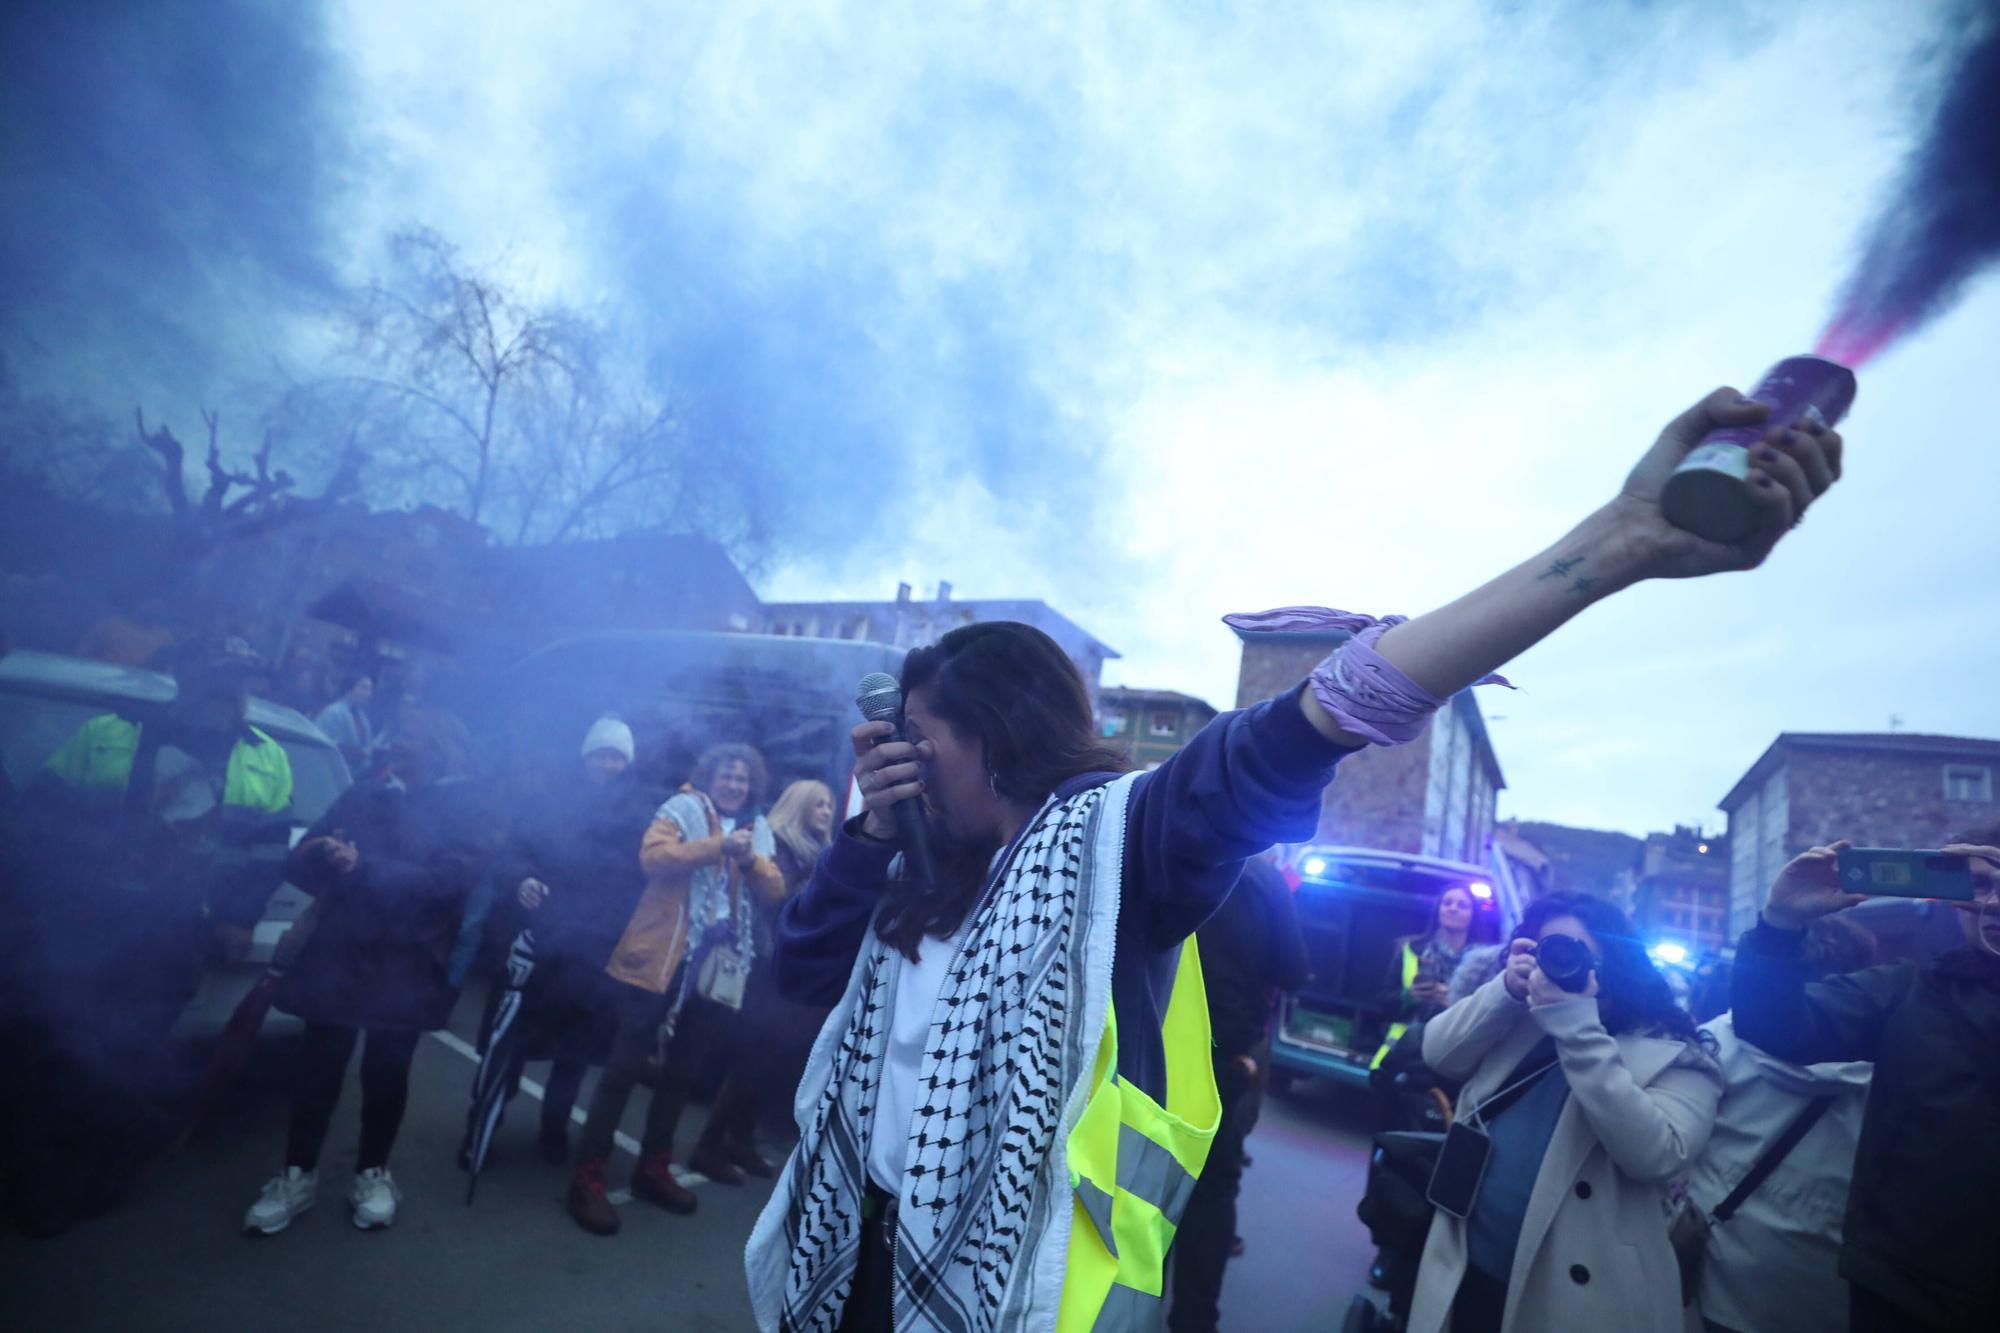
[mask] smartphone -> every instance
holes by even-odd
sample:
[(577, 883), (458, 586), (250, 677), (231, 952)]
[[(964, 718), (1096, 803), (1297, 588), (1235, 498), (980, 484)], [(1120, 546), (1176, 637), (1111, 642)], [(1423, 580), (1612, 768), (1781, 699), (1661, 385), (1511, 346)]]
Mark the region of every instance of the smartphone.
[(1846, 891), (1871, 895), (1971, 902), (1974, 894), (1969, 857), (1937, 851), (1866, 848), (1850, 848), (1837, 852), (1837, 867), (1841, 885)]
[(1454, 1122), (1448, 1129), (1426, 1192), (1427, 1200), (1439, 1209), (1463, 1220), (1470, 1215), (1490, 1157), (1490, 1139), (1486, 1134), (1461, 1122)]

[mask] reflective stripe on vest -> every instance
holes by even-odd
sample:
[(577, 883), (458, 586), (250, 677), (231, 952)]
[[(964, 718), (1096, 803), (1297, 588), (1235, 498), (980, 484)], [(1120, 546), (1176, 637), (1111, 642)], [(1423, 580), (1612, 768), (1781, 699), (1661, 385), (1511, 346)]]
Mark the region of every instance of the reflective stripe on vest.
[[(1406, 943), (1402, 946), (1401, 987), (1405, 1000), (1419, 971), (1419, 960), (1416, 952), (1410, 944)], [(1395, 1043), (1408, 1030), (1408, 1024), (1401, 1021), (1391, 1022), (1386, 1031), (1384, 1040), (1368, 1066), (1372, 1070), (1379, 1067)]]
[[(88, 720), (45, 762), (48, 770), (74, 787), (93, 790), (121, 790), (128, 784), (141, 739), (140, 725), (111, 713)], [(282, 747), (263, 731), (250, 727), (254, 740), (238, 741), (230, 751), (223, 794), (224, 804), (273, 813), (289, 807), (293, 786), (292, 771)]]
[(1221, 1105), (1214, 1078), (1207, 1002), (1196, 941), (1191, 936), (1183, 945), (1161, 1033), (1166, 1063), (1166, 1106), (1116, 1075), (1116, 1012), (1110, 1013), (1093, 1076), (1093, 1090), (1067, 1144), (1074, 1203), (1057, 1333), (1154, 1327), (1160, 1322), (1166, 1253), (1203, 1165), (1220, 1119)]

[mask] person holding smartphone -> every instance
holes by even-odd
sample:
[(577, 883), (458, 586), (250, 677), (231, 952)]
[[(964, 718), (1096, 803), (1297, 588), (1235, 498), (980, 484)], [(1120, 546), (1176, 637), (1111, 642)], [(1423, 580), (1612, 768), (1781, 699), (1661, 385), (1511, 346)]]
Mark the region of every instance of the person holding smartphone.
[(1516, 932), (1501, 973), (1424, 1026), (1423, 1059), (1439, 1075), (1464, 1080), (1453, 1133), (1431, 1191), (1439, 1208), (1430, 1229), (1408, 1324), (1411, 1333), (1613, 1328), (1677, 1333), (1683, 1322), (1679, 1274), (1669, 1239), (1663, 1192), (1668, 1182), (1684, 1174), (1707, 1140), (1723, 1085), (1719, 1070), (1622, 912), (1608, 902), (1587, 895), (1553, 894), (1532, 903)]
[(1992, 1327), (2000, 1309), (2000, 1247), (1994, 1224), (1995, 1199), (2000, 1197), (2000, 824), (1970, 831), (1944, 851), (1969, 857), (1974, 898), (1958, 904), (1967, 944), (1924, 965), (1905, 960), (1809, 983), (1803, 954), (1805, 926), (1864, 899), (1842, 889), (1836, 861), (1846, 842), (1810, 849), (1781, 870), (1759, 922), (1742, 937), (1731, 981), (1736, 1034), (1780, 1058), (1802, 1065), (1847, 1060), (1874, 1061), (1843, 1227), (1840, 1271), (1848, 1283), (1852, 1333), (1922, 1333)]

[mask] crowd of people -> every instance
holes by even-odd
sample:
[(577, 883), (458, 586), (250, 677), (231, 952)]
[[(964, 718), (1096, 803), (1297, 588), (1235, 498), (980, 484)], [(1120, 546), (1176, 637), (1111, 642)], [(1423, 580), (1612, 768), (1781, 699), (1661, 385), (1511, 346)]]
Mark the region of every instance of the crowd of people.
[[(1999, 1255), (1985, 1190), (2000, 1180), (1990, 1129), (2000, 1111), (1992, 1064), (2000, 1031), (2000, 825), (1968, 830), (1947, 850), (1968, 859), (1975, 894), (1959, 906), (1964, 945), (1933, 958), (1879, 961), (1877, 940), (1842, 912), (1861, 899), (1841, 889), (1834, 868), (1843, 843), (1808, 851), (1783, 868), (1759, 922), (1738, 944), (1730, 1009), (1699, 1024), (1678, 1004), (1622, 911), (1602, 898), (1556, 893), (1534, 901), (1507, 943), (1466, 951), (1441, 1004), (1397, 1043), (1398, 1081), (1442, 1090), (1453, 1109), (1447, 1120), (1478, 1135), (1479, 1173), (1470, 1208), (1439, 1205), (1416, 1231), (1396, 1229), (1386, 1204), (1370, 1220), (1390, 1248), (1378, 1270), (1397, 1328), (1538, 1329), (1580, 1319), (1593, 1326), (1753, 1333), (1757, 1330), (1957, 1330), (1987, 1326)], [(1583, 985), (1560, 986), (1539, 964), (1552, 936), (1583, 947)], [(1421, 1118), (1400, 1112), (1384, 1143)], [(1375, 1170), (1397, 1170), (1386, 1147)]]
[[(615, 1131), (642, 1083), (651, 1087), (629, 1198), (684, 1215), (699, 1205), (673, 1170), (681, 1119), (705, 1076), (720, 1082), (683, 1166), (720, 1183), (773, 1182), (744, 1254), (750, 1305), (766, 1330), (1214, 1328), (1268, 1045), (1271, 996), (1300, 983), (1307, 964), (1288, 893), (1259, 854), (1311, 838), (1342, 759), (1418, 736), (1436, 709), (1603, 597), (1642, 581), (1755, 567), (1839, 474), (1840, 438), (1816, 423), (1767, 434), (1750, 483), (1761, 523), (1744, 544), (1717, 545), (1666, 524), (1657, 503), (1664, 478), (1711, 427), (1757, 423), (1764, 407), (1719, 391), (1668, 427), (1616, 497), (1543, 554), (1416, 621), (1289, 607), (1232, 623), (1347, 632), (1299, 686), (1220, 719), (1146, 773), (1096, 735), (1086, 682), (1053, 639), (1024, 624), (971, 623), (907, 655), (897, 717), (853, 729), (858, 814), (841, 823), (830, 790), (802, 779), (772, 797), (764, 757), (743, 743), (712, 747), (671, 793), (642, 782), (631, 728), (607, 715), (587, 729), (568, 779), (510, 815), (469, 775), (465, 727), (443, 710), (407, 706), (386, 738), (371, 731), (360, 677), (323, 716), (370, 769), (291, 847), (268, 838), (290, 799), (282, 749), (245, 720), (243, 664), (214, 648), (181, 656), (177, 699), (157, 723), (93, 720), (11, 802), (9, 868), (184, 882), (179, 916), (57, 948), (63, 892), (24, 903), (8, 980), (7, 1055), (46, 1079), (62, 1118), (7, 1100), (10, 1203), (51, 1204), (34, 1164), (101, 1154), (143, 1111), (136, 1081), (188, 984), (179, 949), (223, 922), (241, 927), (282, 877), (313, 897), (275, 959), (271, 1002), (304, 1022), (281, 1167), (247, 1211), (244, 1229), (273, 1235), (314, 1202), (327, 1126), (359, 1049), (362, 1135), (348, 1213), (362, 1229), (389, 1227), (403, 1202), (391, 1166), (419, 1034), (443, 1027), (480, 957), (505, 967), (486, 992), (485, 1055), (459, 1156), (473, 1174), (529, 1060), (552, 1062), (538, 1135), (544, 1157), (569, 1164), (568, 1215), (599, 1237), (621, 1229), (610, 1181)], [(1380, 1007), (1384, 1120), (1427, 1102), (1452, 1128), (1432, 1156), (1463, 1164), (1418, 1184), (1414, 1223), (1383, 1243), (1390, 1319), (1412, 1330), (1775, 1328), (1984, 1328), (2000, 1292), (1990, 1200), (2000, 1182), (2000, 829), (1965, 838), (1976, 882), (1963, 948), (1928, 963), (1869, 964), (1868, 941), (1829, 919), (1851, 904), (1823, 847), (1788, 864), (1737, 955), (1730, 1012), (1698, 1028), (1614, 905), (1572, 894), (1538, 899), (1502, 943), (1478, 941), (1468, 894), (1444, 893), (1424, 933), (1397, 944)], [(782, 1170), (758, 1141), (769, 1112), (790, 1104), (797, 1138)], [(930, 826), (934, 856), (912, 853), (911, 810)], [(597, 1069), (580, 1135), (569, 1129), (592, 1068)], [(102, 836), (166, 824), (171, 841)]]

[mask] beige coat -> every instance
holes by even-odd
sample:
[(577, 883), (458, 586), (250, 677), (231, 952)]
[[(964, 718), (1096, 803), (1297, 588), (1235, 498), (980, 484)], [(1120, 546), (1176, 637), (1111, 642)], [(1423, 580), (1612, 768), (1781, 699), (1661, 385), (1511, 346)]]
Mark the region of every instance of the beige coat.
[[(1596, 1000), (1581, 997), (1534, 1009), (1508, 994), (1501, 975), (1428, 1022), (1423, 1039), (1424, 1061), (1442, 1076), (1466, 1079), (1458, 1106), (1461, 1113), (1493, 1093), (1544, 1035), (1552, 1036), (1570, 1090), (1529, 1200), (1509, 1285), (1502, 1333), (1554, 1330), (1680, 1333), (1683, 1326), (1677, 1267), (1667, 1237), (1664, 1184), (1685, 1172), (1708, 1138), (1723, 1085), (1719, 1069), (1697, 1049), (1677, 1040), (1627, 1035), (1614, 1038), (1602, 1027)], [(1467, 1261), (1464, 1223), (1439, 1211), (1430, 1228), (1408, 1326), (1409, 1333), (1443, 1333)]]

